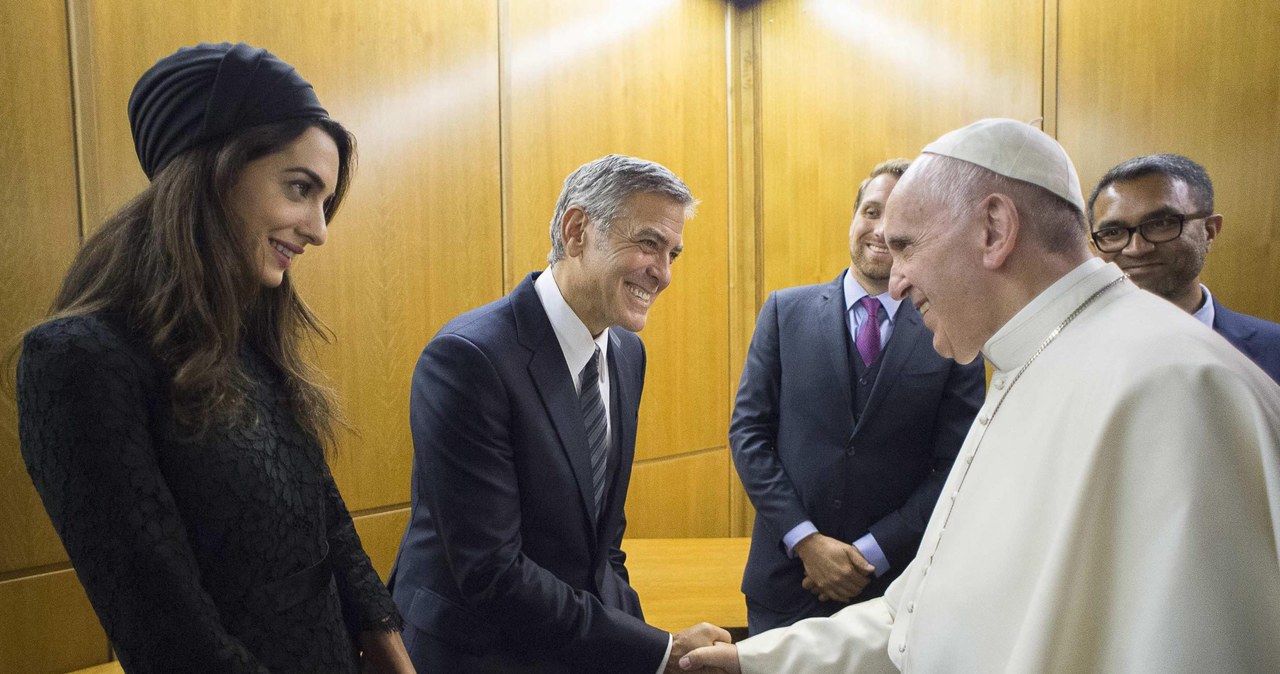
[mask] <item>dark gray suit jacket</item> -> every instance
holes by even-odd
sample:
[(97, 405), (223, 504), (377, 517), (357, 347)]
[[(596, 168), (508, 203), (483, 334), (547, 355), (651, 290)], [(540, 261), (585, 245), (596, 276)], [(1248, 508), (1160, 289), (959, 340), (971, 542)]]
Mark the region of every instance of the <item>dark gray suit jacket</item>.
[(953, 460), (984, 397), (983, 360), (962, 366), (935, 353), (931, 336), (911, 302), (903, 302), (896, 313), (894, 331), (880, 358), (880, 371), (860, 420), (855, 425), (842, 274), (831, 283), (786, 289), (771, 294), (760, 313), (739, 388), (729, 434), (734, 462), (757, 513), (742, 589), (748, 597), (773, 611), (787, 613), (803, 606), (812, 596), (800, 586), (805, 572), (799, 558), (788, 558), (781, 538), (797, 524), (810, 519), (821, 533), (850, 543), (871, 531), (892, 567), (865, 590), (858, 600), (878, 596), (914, 555)]
[(1213, 328), (1252, 360), (1274, 380), (1280, 384), (1280, 325), (1269, 321), (1233, 311), (1225, 307), (1214, 298), (1214, 321)]
[[(409, 408), (414, 447), (411, 515), (388, 586), (406, 621), (406, 641), (416, 662), (457, 661), (464, 657), (569, 671), (604, 671), (653, 674), (666, 651), (668, 634), (644, 623), (637, 594), (630, 587), (620, 545), (626, 525), (623, 511), (633, 459), (637, 417), (645, 371), (645, 349), (636, 334), (613, 328), (608, 351), (614, 444), (606, 502), (598, 518), (594, 506), (588, 443), (577, 396), (559, 344), (534, 287), (535, 274), (530, 274), (509, 296), (453, 319), (425, 347), (414, 374)], [(506, 665), (472, 669), (450, 662), (450, 671), (511, 671)]]

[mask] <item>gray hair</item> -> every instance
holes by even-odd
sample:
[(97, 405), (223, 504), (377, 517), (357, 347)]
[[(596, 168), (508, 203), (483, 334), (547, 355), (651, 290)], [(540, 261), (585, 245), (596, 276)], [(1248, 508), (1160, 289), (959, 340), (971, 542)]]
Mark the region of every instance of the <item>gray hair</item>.
[(691, 218), (698, 203), (685, 183), (670, 170), (658, 163), (623, 155), (612, 154), (594, 160), (579, 167), (566, 177), (550, 225), (551, 250), (548, 255), (548, 262), (553, 265), (566, 258), (560, 223), (565, 213), (573, 206), (579, 206), (594, 223), (598, 232), (607, 233), (626, 200), (634, 194), (651, 193), (668, 197), (683, 207), (686, 219)]
[(1048, 253), (1065, 253), (1087, 246), (1087, 226), (1084, 214), (1077, 207), (1053, 192), (1034, 184), (1004, 176), (973, 163), (941, 155), (926, 155), (932, 159), (927, 173), (934, 198), (944, 205), (953, 219), (966, 219), (977, 201), (995, 193), (1005, 194), (1012, 200), (1022, 221), (1028, 224), (1029, 233)]

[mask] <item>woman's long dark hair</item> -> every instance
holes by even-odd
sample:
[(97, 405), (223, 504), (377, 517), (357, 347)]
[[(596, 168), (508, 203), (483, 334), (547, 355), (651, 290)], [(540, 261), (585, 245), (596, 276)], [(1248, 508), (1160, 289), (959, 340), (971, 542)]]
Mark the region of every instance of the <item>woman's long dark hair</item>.
[(333, 137), (339, 152), (339, 171), (334, 195), (325, 207), (326, 220), (333, 217), (346, 194), (355, 160), (355, 140), (339, 123), (326, 118), (285, 121), (253, 127), (225, 139), (184, 152), (163, 169), (145, 190), (107, 220), (81, 247), (55, 298), (47, 321), (100, 311), (122, 312), (130, 328), (142, 336), (169, 374), (173, 417), (184, 434), (197, 438), (214, 426), (248, 423), (246, 394), (251, 384), (242, 367), (239, 348), (246, 339), (280, 368), (296, 422), (329, 452), (334, 448), (334, 423), (340, 421), (334, 394), (302, 352), (304, 343), (315, 337), (328, 343), (332, 334), (299, 297), (287, 272), (279, 288), (264, 288), (259, 281), (259, 265), (240, 224), (231, 217), (226, 199), (248, 163), (281, 150), (313, 126)]

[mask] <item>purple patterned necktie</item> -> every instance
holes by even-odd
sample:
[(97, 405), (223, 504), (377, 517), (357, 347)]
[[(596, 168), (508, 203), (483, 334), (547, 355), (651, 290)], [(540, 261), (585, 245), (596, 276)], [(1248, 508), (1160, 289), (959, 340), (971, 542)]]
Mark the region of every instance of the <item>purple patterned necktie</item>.
[(879, 312), (881, 304), (875, 297), (867, 295), (860, 299), (860, 303), (867, 312), (867, 318), (858, 330), (855, 341), (856, 346), (865, 365), (870, 366), (878, 356), (881, 349), (879, 323)]

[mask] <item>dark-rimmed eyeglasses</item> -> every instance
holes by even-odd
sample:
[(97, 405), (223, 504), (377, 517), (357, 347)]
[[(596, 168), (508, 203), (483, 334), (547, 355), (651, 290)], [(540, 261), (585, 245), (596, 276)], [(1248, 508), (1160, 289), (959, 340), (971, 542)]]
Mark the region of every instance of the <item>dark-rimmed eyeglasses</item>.
[(1092, 241), (1099, 251), (1107, 253), (1119, 252), (1127, 247), (1136, 231), (1143, 239), (1152, 244), (1164, 243), (1178, 238), (1181, 234), (1186, 221), (1192, 221), (1209, 217), (1212, 213), (1194, 213), (1192, 214), (1169, 214), (1141, 222), (1137, 226), (1127, 227), (1115, 225), (1107, 225), (1091, 233)]

